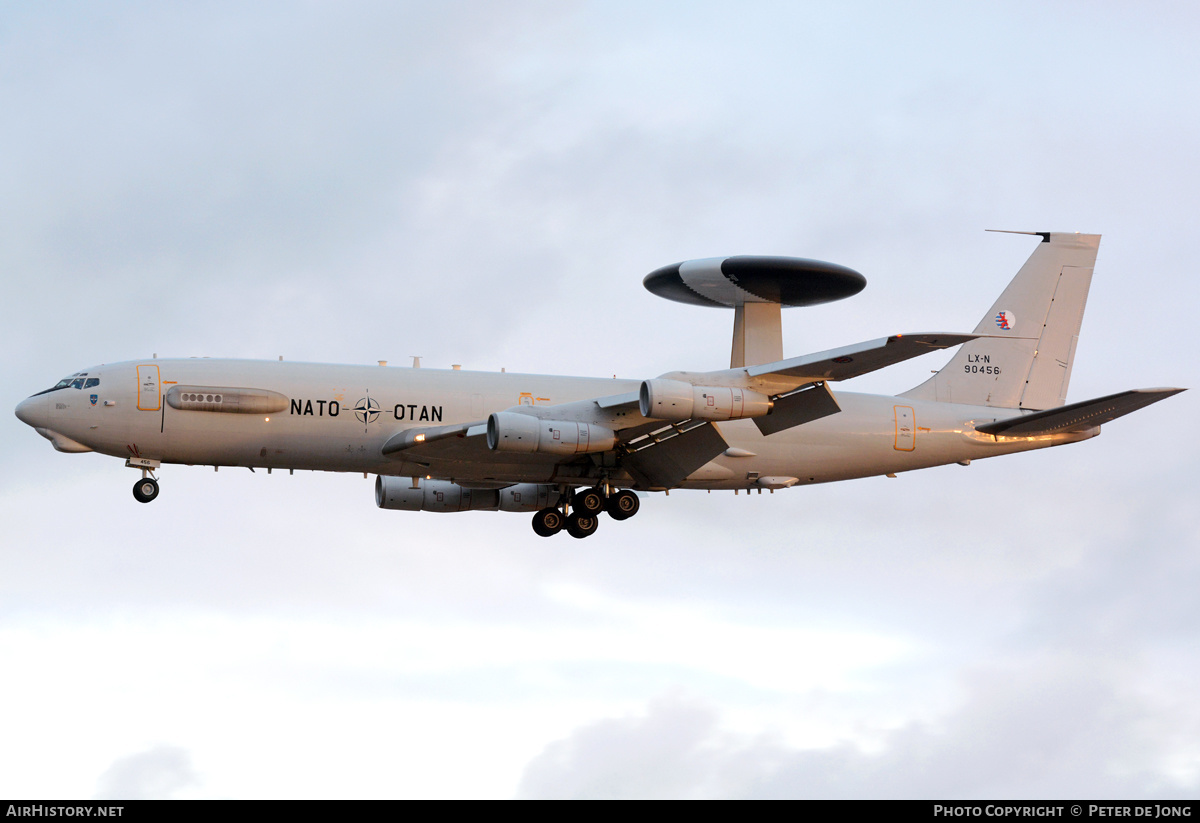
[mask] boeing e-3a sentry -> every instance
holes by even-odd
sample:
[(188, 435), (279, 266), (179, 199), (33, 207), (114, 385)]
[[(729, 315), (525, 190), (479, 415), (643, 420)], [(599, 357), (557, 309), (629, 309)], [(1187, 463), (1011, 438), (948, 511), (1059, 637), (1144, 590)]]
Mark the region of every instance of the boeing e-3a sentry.
[[(781, 309), (847, 298), (865, 287), (865, 277), (843, 266), (799, 258), (743, 256), (690, 261), (658, 269), (643, 280), (649, 291), (676, 301), (735, 309), (730, 368), (703, 372), (675, 371), (644, 381), (412, 368), (204, 359), (149, 359), (90, 367), (21, 402), (15, 413), (63, 452), (97, 452), (118, 457), (143, 474), (133, 487), (134, 498), (146, 504), (160, 493), (155, 473), (165, 464), (375, 473), (375, 503), (385, 509), (448, 512), (479, 510), (533, 512), (533, 530), (543, 537), (565, 530), (578, 539), (595, 533), (602, 512), (619, 521), (638, 513), (640, 492), (690, 489), (760, 491), (908, 471), (1086, 440), (1098, 434), (1103, 424), (1183, 390), (1175, 388), (1139, 389), (1064, 405), (1100, 235), (1019, 232), (1039, 237), (1034, 252), (972, 332), (902, 334), (785, 360), (782, 350)], [(946, 366), (923, 383), (895, 397), (832, 391), (833, 384), (939, 349), (960, 347)]]

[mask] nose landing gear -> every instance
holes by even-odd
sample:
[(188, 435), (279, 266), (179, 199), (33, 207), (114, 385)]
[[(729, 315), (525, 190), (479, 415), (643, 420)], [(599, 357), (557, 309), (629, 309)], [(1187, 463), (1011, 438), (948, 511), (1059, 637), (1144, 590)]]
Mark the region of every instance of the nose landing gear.
[(132, 490), (134, 498), (141, 503), (148, 503), (154, 500), (159, 494), (159, 485), (152, 472), (161, 465), (159, 460), (139, 457), (135, 456), (128, 458), (125, 465), (130, 468), (139, 469), (143, 477), (135, 483)]
[(153, 501), (159, 495), (159, 483), (152, 477), (146, 476), (136, 482), (133, 487), (133, 495), (138, 502), (145, 503)]

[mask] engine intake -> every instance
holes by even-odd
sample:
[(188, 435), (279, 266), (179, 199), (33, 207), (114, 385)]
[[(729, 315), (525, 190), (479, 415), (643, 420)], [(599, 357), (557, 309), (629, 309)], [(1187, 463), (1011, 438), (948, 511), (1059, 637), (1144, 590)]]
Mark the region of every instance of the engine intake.
[(612, 430), (596, 424), (538, 419), (530, 415), (512, 412), (498, 412), (490, 415), (487, 424), (487, 446), (494, 451), (525, 453), (544, 453), (566, 455), (600, 452), (612, 449), (616, 442), (616, 435)]
[(661, 378), (642, 382), (639, 393), (639, 406), (642, 415), (647, 418), (677, 421), (690, 419), (725, 420), (760, 417), (770, 413), (774, 403), (767, 395), (743, 388), (693, 386), (686, 382)]

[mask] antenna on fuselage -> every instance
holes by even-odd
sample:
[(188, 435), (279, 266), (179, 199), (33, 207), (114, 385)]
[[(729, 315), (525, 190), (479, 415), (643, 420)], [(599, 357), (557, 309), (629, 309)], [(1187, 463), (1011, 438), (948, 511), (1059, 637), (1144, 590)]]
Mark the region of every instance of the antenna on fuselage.
[(714, 307), (727, 307), (735, 309), (730, 368), (738, 368), (783, 360), (781, 307), (810, 306), (847, 298), (861, 291), (866, 285), (865, 277), (852, 269), (828, 262), (801, 258), (766, 256), (736, 256), (686, 261), (658, 269), (645, 277), (644, 286), (654, 294), (678, 302)]

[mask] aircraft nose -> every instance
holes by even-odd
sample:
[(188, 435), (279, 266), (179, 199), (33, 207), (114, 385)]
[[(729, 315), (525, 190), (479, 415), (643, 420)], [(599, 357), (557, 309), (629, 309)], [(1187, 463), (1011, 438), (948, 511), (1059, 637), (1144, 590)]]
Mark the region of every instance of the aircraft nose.
[(47, 426), (47, 397), (34, 395), (24, 400), (16, 407), (15, 415), (23, 422), (35, 428)]

